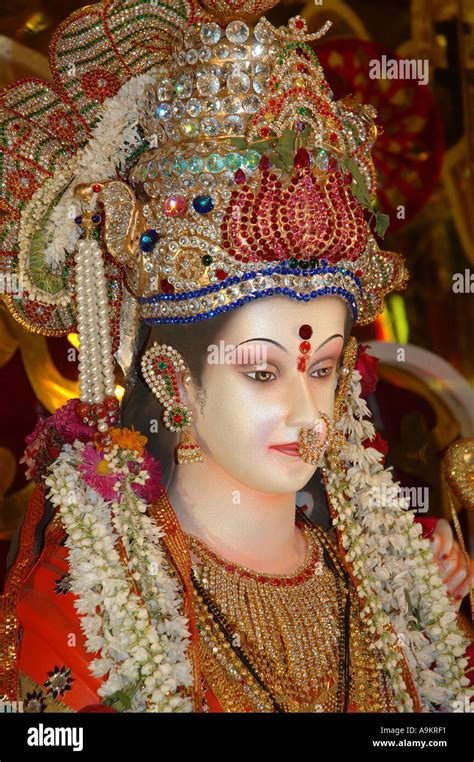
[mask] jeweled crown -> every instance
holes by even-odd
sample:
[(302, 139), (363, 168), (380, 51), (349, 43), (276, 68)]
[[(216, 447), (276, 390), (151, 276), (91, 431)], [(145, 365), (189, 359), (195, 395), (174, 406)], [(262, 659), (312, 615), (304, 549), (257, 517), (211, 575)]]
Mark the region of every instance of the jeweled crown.
[[(380, 252), (365, 217), (364, 200), (368, 209), (375, 198), (375, 174), (370, 152), (377, 133), (374, 110), (350, 98), (336, 102), (310, 43), (324, 34), (330, 24), (309, 35), (304, 20), (298, 17), (276, 30), (264, 17), (254, 25), (241, 19), (199, 22), (178, 36), (170, 60), (160, 68), (156, 85), (148, 87), (140, 126), (151, 148), (140, 154), (127, 178), (135, 196), (113, 183), (104, 185), (99, 194), (109, 220), (107, 241), (112, 254), (128, 268), (127, 283), (139, 300), (141, 317), (148, 323), (188, 322), (209, 317), (254, 299), (279, 292), (300, 300), (335, 292), (346, 300), (356, 322), (367, 323), (383, 310), (383, 294), (402, 285), (407, 274), (401, 256)], [(124, 217), (132, 223), (139, 203), (142, 221), (122, 253), (113, 246), (121, 237), (114, 232), (114, 220), (122, 230)]]
[(32, 77), (16, 83), (0, 94), (1, 161), (0, 166), (0, 285), (10, 310), (28, 329), (50, 335), (85, 330), (91, 337), (99, 325), (106, 355), (109, 337), (112, 351), (132, 340), (137, 316), (149, 324), (195, 322), (274, 293), (305, 301), (327, 293), (341, 296), (358, 324), (368, 323), (381, 313), (385, 294), (404, 287), (408, 274), (402, 256), (380, 250), (374, 233), (382, 234), (387, 222), (376, 211), (376, 180), (370, 152), (377, 135), (374, 109), (349, 97), (336, 102), (312, 46), (330, 25), (310, 34), (304, 19), (297, 16), (277, 29), (261, 14), (276, 4), (275, 0), (220, 0), (200, 6), (195, 0), (106, 0), (73, 13), (55, 32), (49, 51), (54, 84)]

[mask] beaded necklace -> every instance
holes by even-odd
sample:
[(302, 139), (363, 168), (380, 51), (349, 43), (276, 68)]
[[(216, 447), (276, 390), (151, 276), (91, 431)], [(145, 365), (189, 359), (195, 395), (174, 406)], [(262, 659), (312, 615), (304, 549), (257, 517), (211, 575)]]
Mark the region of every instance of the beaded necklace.
[[(220, 647), (212, 644), (215, 639), (228, 645), (224, 654), (238, 659), (271, 705), (270, 711), (282, 712), (295, 711), (347, 711), (349, 696), (350, 611), (351, 603), (348, 579), (324, 534), (301, 514), (296, 518), (307, 544), (304, 562), (292, 574), (265, 574), (226, 560), (195, 536), (184, 534), (194, 556), (191, 573), (194, 587), (201, 635), (211, 651), (216, 655)], [(233, 665), (234, 676), (242, 677)], [(214, 628), (208, 625), (212, 617)]]

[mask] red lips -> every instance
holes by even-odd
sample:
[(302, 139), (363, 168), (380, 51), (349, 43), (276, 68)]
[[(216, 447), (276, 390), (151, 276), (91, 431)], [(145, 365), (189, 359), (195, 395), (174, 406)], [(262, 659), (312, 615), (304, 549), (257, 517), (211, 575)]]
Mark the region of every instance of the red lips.
[(272, 445), (269, 449), (275, 449), (289, 455), (298, 455), (299, 442), (293, 442), (288, 444), (276, 445)]

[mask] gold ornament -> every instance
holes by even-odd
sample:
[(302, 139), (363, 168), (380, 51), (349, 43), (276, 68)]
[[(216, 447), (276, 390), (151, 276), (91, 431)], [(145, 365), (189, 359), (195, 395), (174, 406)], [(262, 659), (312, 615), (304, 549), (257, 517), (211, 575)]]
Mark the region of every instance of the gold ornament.
[(301, 429), (299, 437), (299, 446), (298, 453), (302, 459), (309, 464), (320, 466), (323, 458), (330, 453), (336, 455), (344, 444), (345, 439), (341, 432), (336, 431), (335, 425), (335, 421), (330, 419), (324, 412), (319, 411), (320, 417), (327, 423), (327, 432), (325, 441), (320, 443), (320, 423), (309, 429)]
[[(453, 493), (467, 511), (474, 510), (474, 438), (464, 438), (453, 443), (448, 449), (442, 461), (442, 470), (446, 485), (453, 523), (461, 551), (469, 570), (470, 564), (470, 557), (466, 547), (453, 499)], [(469, 593), (471, 612), (471, 621), (474, 622), (474, 593), (471, 587)]]
[(142, 372), (145, 380), (153, 393), (164, 407), (163, 423), (171, 431), (181, 431), (180, 442), (175, 452), (177, 464), (181, 464), (204, 461), (202, 451), (192, 438), (188, 431), (193, 419), (192, 409), (181, 401), (178, 383), (178, 374), (184, 374), (184, 382), (189, 383), (191, 378), (187, 367), (180, 353), (174, 348), (168, 345), (160, 344), (156, 342), (144, 353), (141, 363)]

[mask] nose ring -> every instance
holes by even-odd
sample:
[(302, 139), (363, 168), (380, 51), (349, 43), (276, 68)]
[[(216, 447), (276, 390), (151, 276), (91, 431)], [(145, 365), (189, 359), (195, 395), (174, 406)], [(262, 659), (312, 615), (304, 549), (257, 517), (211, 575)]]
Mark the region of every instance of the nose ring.
[(299, 435), (299, 444), (298, 453), (302, 460), (311, 465), (322, 466), (322, 461), (325, 454), (330, 450), (339, 450), (346, 439), (337, 431), (335, 421), (331, 419), (323, 412), (319, 411), (320, 418), (326, 422), (327, 432), (324, 442), (321, 444), (319, 440), (318, 424), (309, 429), (301, 429)]

